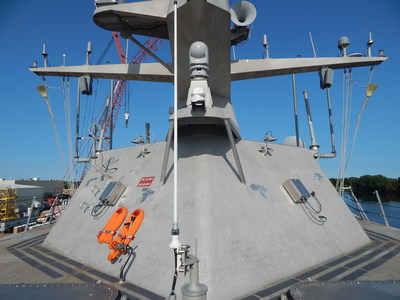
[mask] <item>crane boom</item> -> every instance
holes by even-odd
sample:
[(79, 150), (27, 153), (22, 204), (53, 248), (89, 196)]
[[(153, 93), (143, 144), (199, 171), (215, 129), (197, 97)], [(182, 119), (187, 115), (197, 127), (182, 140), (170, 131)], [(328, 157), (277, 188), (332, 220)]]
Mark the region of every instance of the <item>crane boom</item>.
[(127, 63), (126, 57), (120, 40), (119, 35), (117, 32), (112, 32), (112, 33), (114, 40), (118, 53), (121, 63), (125, 64), (126, 63)]

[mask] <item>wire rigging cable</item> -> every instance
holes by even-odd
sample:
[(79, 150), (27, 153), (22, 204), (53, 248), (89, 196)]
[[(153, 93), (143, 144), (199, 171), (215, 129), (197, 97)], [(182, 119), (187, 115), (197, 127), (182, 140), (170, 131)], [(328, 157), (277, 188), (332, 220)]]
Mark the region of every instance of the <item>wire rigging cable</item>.
[(348, 72), (345, 68), (343, 75), (342, 86), (342, 127), (341, 146), (340, 161), (338, 174), (338, 178), (336, 186), (337, 190), (342, 190), (344, 183), (344, 179), (345, 175), (344, 168), (346, 156), (348, 136), (349, 129), (349, 125), (351, 106), (351, 99), (352, 101), (351, 92), (352, 87), (351, 82), (351, 74), (352, 76), (351, 68)]
[[(96, 120), (95, 119), (95, 112), (97, 100), (98, 91), (99, 87), (99, 79), (95, 78), (93, 78), (93, 82), (95, 83), (93, 86), (93, 91), (91, 99), (90, 97), (91, 105), (87, 111), (88, 117), (88, 122), (89, 124), (93, 124)], [(86, 128), (84, 132), (87, 132), (87, 128)]]
[(97, 65), (101, 63), (105, 56), (108, 52), (110, 48), (114, 41), (114, 40), (113, 36), (112, 36), (104, 50), (97, 61), (96, 64)]
[[(62, 92), (64, 107), (64, 114), (66, 129), (68, 148), (69, 156), (68, 154), (69, 160), (69, 166), (73, 165), (73, 151), (72, 130), (71, 116), (70, 99), (70, 83), (69, 78), (62, 77)], [(64, 177), (65, 180), (70, 181), (72, 180), (70, 172), (68, 172)]]
[(85, 108), (83, 115), (83, 120), (81, 128), (81, 132), (79, 133), (81, 137), (85, 135), (90, 122), (87, 117), (88, 115), (88, 108), (90, 96), (88, 94), (85, 98), (86, 101)]
[(126, 85), (127, 85), (126, 90), (124, 97), (124, 110), (125, 122), (125, 126), (127, 129), (130, 113), (130, 101), (133, 88), (135, 82), (133, 81), (132, 83), (128, 81), (127, 80)]
[[(360, 112), (357, 119), (356, 126), (354, 134), (352, 143), (349, 154), (347, 160), (344, 170), (344, 175), (346, 174), (347, 170), (351, 157), (352, 156), (356, 140), (362, 115), (368, 103), (369, 98), (370, 97), (366, 96), (364, 101)], [(367, 87), (371, 81), (374, 68), (373, 65), (370, 69), (368, 78), (369, 76)]]
[(350, 161), (353, 154), (354, 149), (363, 112), (367, 106), (370, 95), (366, 94), (364, 101), (359, 114), (357, 118), (353, 137), (349, 153), (347, 154), (348, 141), (349, 137), (350, 117), (351, 108), (352, 102), (352, 88), (353, 84), (356, 84), (366, 89), (367, 89), (371, 82), (374, 69), (374, 66), (372, 66), (369, 71), (367, 85), (363, 86), (359, 84), (352, 80), (351, 68), (348, 72), (344, 71), (343, 82), (343, 88), (342, 111), (342, 143), (341, 150), (340, 163), (338, 175), (338, 179), (336, 184), (336, 188), (341, 191), (344, 186), (344, 182)]
[[(66, 170), (66, 165), (59, 135), (57, 127), (56, 122), (55, 116), (52, 110), (51, 106), (48, 91), (47, 93), (46, 91), (46, 95), (42, 97), (45, 99), (48, 109), (51, 118), (53, 130), (60, 159), (64, 173)], [(46, 90), (47, 91), (48, 87), (45, 79), (43, 76), (42, 81), (42, 83)]]

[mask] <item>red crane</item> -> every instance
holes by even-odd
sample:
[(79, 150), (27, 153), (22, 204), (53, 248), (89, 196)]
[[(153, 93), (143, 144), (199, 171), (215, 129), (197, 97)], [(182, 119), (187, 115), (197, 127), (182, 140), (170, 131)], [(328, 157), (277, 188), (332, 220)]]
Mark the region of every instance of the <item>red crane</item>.
[[(106, 107), (97, 124), (101, 127), (105, 129), (102, 145), (102, 150), (110, 150), (112, 145), (111, 137), (116, 125), (126, 87), (126, 80), (115, 80), (113, 88), (113, 97), (110, 107)], [(127, 61), (118, 33), (116, 32), (112, 32), (114, 40), (121, 63), (126, 65)], [(145, 47), (154, 53), (162, 46), (163, 42), (162, 39), (150, 37), (144, 44)], [(140, 49), (130, 63), (141, 63), (145, 61), (148, 54), (144, 50)], [(86, 162), (81, 175), (81, 181), (82, 181), (90, 166), (90, 162)], [(88, 157), (93, 153), (93, 149), (90, 149)]]

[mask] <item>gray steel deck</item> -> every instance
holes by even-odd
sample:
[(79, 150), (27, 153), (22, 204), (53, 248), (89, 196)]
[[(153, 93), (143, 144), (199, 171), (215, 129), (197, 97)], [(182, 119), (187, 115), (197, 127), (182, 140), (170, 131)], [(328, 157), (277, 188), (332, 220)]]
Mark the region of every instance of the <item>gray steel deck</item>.
[[(33, 283), (95, 283), (99, 281), (115, 287), (130, 299), (165, 299), (169, 291), (163, 296), (159, 295), (128, 282), (119, 285), (118, 276), (111, 276), (42, 247), (41, 244), (51, 228), (50, 226), (25, 233), (3, 236), (0, 240), (0, 284)], [(360, 221), (362, 226), (372, 241), (371, 243), (364, 247), (352, 252), (321, 264), (294, 276), (268, 286), (238, 299), (246, 300), (261, 299), (275, 299), (281, 294), (285, 292), (293, 285), (305, 280), (332, 281), (342, 280), (346, 281), (359, 280), (400, 280), (400, 230), (386, 227), (372, 223)]]
[(366, 280), (370, 281), (383, 280), (400, 280), (400, 230), (395, 228), (390, 228), (380, 225), (363, 221), (359, 221), (368, 235), (372, 242), (366, 246), (342, 256), (336, 258), (314, 267), (285, 280), (270, 285), (245, 297), (238, 298), (242, 300), (265, 299), (276, 299), (283, 293), (288, 291), (291, 286), (305, 280), (328, 281), (351, 281), (358, 280), (362, 281)]

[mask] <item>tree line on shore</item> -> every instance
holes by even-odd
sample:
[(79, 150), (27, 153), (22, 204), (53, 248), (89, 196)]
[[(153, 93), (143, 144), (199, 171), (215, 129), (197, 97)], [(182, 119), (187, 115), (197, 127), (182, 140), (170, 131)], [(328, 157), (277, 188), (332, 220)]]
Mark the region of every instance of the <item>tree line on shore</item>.
[[(393, 179), (380, 175), (364, 175), (358, 178), (356, 177), (345, 178), (344, 185), (346, 187), (351, 187), (356, 197), (363, 200), (368, 201), (376, 201), (376, 196), (373, 191), (378, 191), (381, 201), (400, 201), (400, 178)], [(330, 180), (335, 187), (336, 185), (337, 179), (331, 178)]]

